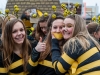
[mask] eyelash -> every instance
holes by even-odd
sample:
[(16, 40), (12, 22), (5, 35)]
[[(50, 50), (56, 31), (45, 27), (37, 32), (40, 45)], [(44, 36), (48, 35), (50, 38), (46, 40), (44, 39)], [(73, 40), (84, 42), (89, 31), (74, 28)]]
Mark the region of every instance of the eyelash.
[[(16, 30), (11, 33), (13, 33), (17, 32), (17, 30)], [(24, 29), (20, 29), (20, 31), (24, 31)]]

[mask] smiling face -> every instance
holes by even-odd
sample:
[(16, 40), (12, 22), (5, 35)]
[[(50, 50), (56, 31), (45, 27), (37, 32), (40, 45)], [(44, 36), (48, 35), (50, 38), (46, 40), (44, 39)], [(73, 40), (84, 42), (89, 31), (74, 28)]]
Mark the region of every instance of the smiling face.
[(71, 38), (73, 34), (74, 29), (74, 25), (75, 23), (73, 19), (67, 18), (64, 20), (64, 25), (62, 29), (62, 33), (65, 40), (67, 40)]
[(15, 23), (15, 25), (13, 26), (12, 33), (12, 37), (15, 43), (18, 44), (22, 44), (24, 42), (25, 36), (25, 30), (22, 23), (20, 22), (19, 22)]

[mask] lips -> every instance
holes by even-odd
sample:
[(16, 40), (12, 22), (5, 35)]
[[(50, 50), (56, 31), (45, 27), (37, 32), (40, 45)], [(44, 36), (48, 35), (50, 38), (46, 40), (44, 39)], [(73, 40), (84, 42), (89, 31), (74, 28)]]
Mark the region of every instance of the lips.
[(63, 37), (62, 33), (53, 33), (53, 34), (56, 39), (61, 40)]

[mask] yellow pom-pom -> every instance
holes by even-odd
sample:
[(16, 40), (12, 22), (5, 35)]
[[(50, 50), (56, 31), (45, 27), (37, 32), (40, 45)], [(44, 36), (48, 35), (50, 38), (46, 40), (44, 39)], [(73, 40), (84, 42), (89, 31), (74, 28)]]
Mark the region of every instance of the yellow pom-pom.
[(56, 17), (56, 15), (54, 14), (52, 14), (52, 18), (55, 19)]
[(18, 6), (16, 5), (14, 5), (14, 8), (18, 8)]
[(52, 8), (55, 12), (56, 10), (56, 6), (54, 5), (53, 4)]
[(38, 16), (35, 14), (33, 14), (32, 17), (35, 18)]
[(7, 14), (11, 11), (8, 9), (6, 9), (5, 12)]
[(61, 4), (61, 6), (65, 11), (66, 9), (66, 4)]
[(98, 20), (100, 20), (100, 16), (98, 16)]
[(92, 21), (96, 21), (96, 17), (95, 15), (92, 19)]
[(68, 16), (68, 15), (65, 11), (63, 14), (64, 17)]
[(45, 12), (44, 15), (44, 17), (47, 17), (48, 15), (49, 14)]
[(34, 27), (31, 27), (31, 31), (34, 31)]
[(67, 14), (71, 14), (71, 13), (68, 9)]
[(18, 12), (19, 10), (19, 8), (15, 8), (15, 12)]
[(73, 6), (75, 6), (75, 8), (79, 8), (79, 3), (77, 3)]

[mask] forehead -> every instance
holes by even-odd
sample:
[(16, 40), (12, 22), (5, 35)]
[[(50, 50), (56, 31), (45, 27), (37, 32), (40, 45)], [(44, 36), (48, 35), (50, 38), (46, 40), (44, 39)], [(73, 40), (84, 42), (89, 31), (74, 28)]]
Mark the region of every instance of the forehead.
[(75, 21), (74, 20), (70, 18), (66, 18), (64, 21), (64, 24), (68, 24), (69, 23), (74, 25), (75, 23)]
[(47, 22), (41, 22), (39, 23), (40, 27), (45, 26), (47, 26)]
[(15, 29), (24, 28), (22, 23), (20, 22), (18, 22), (14, 24), (13, 29), (14, 30)]
[(62, 25), (63, 24), (63, 20), (61, 19), (57, 19), (53, 21), (52, 26), (57, 25)]

